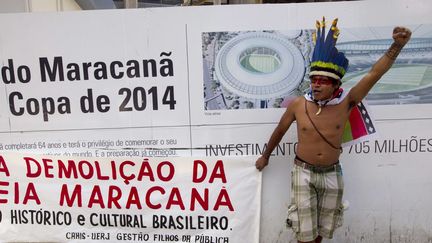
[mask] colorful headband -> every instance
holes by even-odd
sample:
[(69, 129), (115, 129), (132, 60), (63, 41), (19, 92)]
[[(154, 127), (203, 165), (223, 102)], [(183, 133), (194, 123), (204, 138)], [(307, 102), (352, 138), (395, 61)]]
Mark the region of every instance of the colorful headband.
[(324, 16), (322, 22), (317, 21), (316, 26), (317, 30), (313, 37), (315, 43), (315, 47), (313, 52), (309, 76), (320, 75), (330, 77), (339, 80), (344, 76), (349, 65), (348, 60), (342, 52), (338, 52), (335, 46), (339, 33), (339, 29), (336, 27), (338, 19), (334, 20), (326, 38), (324, 38), (325, 32), (325, 20)]

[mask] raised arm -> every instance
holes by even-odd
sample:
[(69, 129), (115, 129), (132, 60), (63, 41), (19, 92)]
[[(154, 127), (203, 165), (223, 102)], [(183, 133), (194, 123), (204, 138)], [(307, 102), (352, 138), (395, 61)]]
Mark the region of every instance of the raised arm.
[(262, 154), (257, 160), (255, 165), (257, 169), (261, 171), (264, 167), (268, 165), (269, 159), (271, 154), (274, 149), (279, 143), (295, 119), (294, 111), (301, 98), (296, 98), (287, 108), (280, 120), (277, 126), (273, 132), (268, 142), (265, 150)]
[(393, 39), (394, 41), (390, 47), (382, 57), (374, 64), (369, 72), (350, 90), (348, 97), (350, 99), (350, 103), (358, 103), (364, 98), (379, 79), (390, 69), (397, 57), (400, 52), (404, 46), (409, 40), (411, 36), (411, 32), (408, 28), (402, 27), (395, 27), (393, 31)]

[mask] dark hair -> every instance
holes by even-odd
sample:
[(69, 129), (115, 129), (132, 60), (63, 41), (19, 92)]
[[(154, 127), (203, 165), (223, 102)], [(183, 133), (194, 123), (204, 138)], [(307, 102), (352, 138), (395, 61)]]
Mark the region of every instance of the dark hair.
[(333, 85), (336, 85), (341, 86), (342, 83), (341, 80), (330, 77), (327, 77), (332, 81)]

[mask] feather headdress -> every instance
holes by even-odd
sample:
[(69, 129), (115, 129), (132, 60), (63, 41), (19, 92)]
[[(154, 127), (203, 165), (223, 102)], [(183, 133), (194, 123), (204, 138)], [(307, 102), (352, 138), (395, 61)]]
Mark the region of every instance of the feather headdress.
[(318, 21), (316, 22), (316, 26), (317, 30), (314, 36), (315, 47), (313, 52), (309, 76), (320, 75), (330, 77), (340, 81), (345, 74), (347, 70), (349, 63), (343, 52), (339, 52), (335, 46), (339, 35), (339, 30), (337, 27), (337, 23), (338, 19), (334, 20), (325, 38), (325, 20), (324, 16), (322, 22)]

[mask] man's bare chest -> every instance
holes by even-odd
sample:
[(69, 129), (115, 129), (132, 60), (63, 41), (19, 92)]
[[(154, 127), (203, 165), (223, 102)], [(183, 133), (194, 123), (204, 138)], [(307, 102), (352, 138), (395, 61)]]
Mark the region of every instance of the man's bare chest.
[[(296, 117), (297, 125), (299, 132), (306, 133), (315, 130), (314, 126), (322, 132), (326, 133), (330, 133), (330, 135), (336, 135), (342, 132), (345, 126), (345, 124), (349, 116), (348, 108), (342, 105), (337, 105), (327, 106), (321, 107), (321, 111), (316, 104), (311, 102), (307, 102), (307, 106), (302, 109), (300, 109), (295, 113)], [(309, 118), (306, 113), (306, 108), (309, 114)]]

